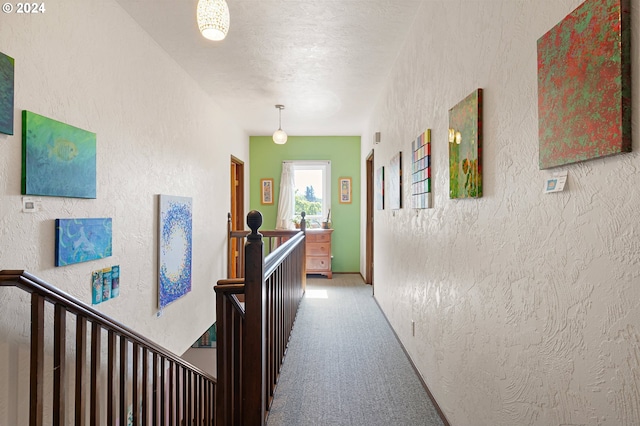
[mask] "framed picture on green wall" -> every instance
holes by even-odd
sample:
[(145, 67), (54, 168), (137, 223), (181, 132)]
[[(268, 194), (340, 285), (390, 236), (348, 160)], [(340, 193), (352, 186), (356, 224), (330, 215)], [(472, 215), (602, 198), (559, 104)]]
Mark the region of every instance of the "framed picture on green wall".
[(274, 203), (273, 198), (273, 178), (264, 178), (266, 179), (261, 179), (260, 183), (261, 191), (261, 204), (266, 205), (271, 205)]
[(352, 193), (351, 189), (352, 183), (352, 179), (349, 177), (341, 177), (339, 179), (340, 197), (339, 202), (342, 204), (350, 204), (352, 201)]

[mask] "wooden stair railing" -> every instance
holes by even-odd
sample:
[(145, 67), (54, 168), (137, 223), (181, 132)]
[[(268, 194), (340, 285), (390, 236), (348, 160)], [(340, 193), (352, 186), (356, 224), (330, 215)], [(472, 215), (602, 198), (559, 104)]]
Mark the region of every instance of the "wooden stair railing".
[(262, 223), (262, 215), (255, 210), (248, 214), (247, 222), (251, 231), (246, 237), (244, 256), (245, 278), (220, 280), (215, 288), (217, 312), (217, 365), (218, 377), (216, 399), (216, 423), (222, 425), (264, 425), (266, 420), (300, 301), (304, 293), (306, 281), (304, 232), (297, 232), (276, 248), (265, 258), (263, 254), (263, 239), (258, 230)]
[[(232, 222), (231, 213), (228, 213), (227, 232), (227, 260), (227, 279), (240, 278), (244, 276), (245, 264), (244, 247), (249, 230), (232, 230)], [(263, 243), (266, 256), (300, 231), (304, 232), (306, 228), (305, 212), (301, 212), (301, 217), (300, 230), (262, 230), (261, 233), (266, 243)]]
[[(79, 424), (127, 425), (130, 405), (133, 425), (213, 425), (215, 417), (216, 379), (127, 327), (27, 272), (19, 270), (0, 271), (0, 287), (15, 287), (31, 294), (31, 304), (29, 426)], [(52, 397), (51, 412), (44, 412), (44, 396)], [(45, 331), (47, 336), (53, 336), (52, 348), (45, 338)], [(53, 383), (47, 386), (45, 376), (53, 377)], [(44, 319), (50, 317), (53, 310), (53, 325)], [(67, 344), (75, 339), (75, 345)], [(74, 385), (67, 388), (72, 379)], [(74, 365), (68, 365), (71, 359)]]

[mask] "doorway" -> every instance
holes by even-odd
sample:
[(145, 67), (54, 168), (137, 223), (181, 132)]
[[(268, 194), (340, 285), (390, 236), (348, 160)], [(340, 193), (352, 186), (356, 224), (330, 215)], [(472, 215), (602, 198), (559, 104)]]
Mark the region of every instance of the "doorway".
[[(230, 190), (231, 198), (229, 218), (230, 222), (229, 226), (230, 230), (243, 230), (245, 221), (244, 206), (244, 163), (236, 157), (231, 156), (230, 179)], [(228, 272), (228, 278), (237, 278), (237, 271), (238, 253), (237, 240), (233, 238), (229, 241)]]
[(374, 212), (373, 207), (374, 201), (374, 151), (372, 150), (366, 159), (366, 238), (365, 273), (365, 283), (373, 285), (373, 277), (374, 267), (373, 269), (374, 257), (373, 252), (374, 246), (373, 242), (374, 234), (373, 222), (374, 218)]

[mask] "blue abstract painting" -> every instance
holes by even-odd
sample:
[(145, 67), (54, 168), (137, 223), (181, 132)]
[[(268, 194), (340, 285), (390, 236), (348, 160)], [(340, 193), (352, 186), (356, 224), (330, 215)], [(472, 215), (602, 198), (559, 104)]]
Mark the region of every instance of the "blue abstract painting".
[(159, 200), (160, 207), (159, 228), (159, 308), (161, 309), (191, 291), (192, 241), (192, 199), (188, 197), (183, 197), (160, 195)]
[(0, 53), (0, 133), (3, 133), (13, 135), (14, 109), (14, 59), (4, 54)]
[(112, 218), (81, 218), (79, 219), (55, 219), (55, 225), (56, 229), (55, 266), (62, 266), (104, 258), (112, 255)]
[(96, 199), (96, 134), (28, 111), (23, 111), (23, 123), (22, 194)]

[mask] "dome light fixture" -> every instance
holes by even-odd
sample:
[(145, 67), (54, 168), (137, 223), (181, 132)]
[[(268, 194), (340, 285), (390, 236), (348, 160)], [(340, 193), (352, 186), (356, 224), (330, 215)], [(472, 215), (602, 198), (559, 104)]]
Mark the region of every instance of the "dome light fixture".
[(286, 132), (283, 131), (281, 127), (281, 113), (283, 108), (284, 110), (284, 105), (283, 105), (278, 104), (274, 106), (279, 110), (279, 126), (278, 130), (275, 131), (273, 135), (273, 141), (277, 144), (285, 144), (287, 141), (287, 136)]
[(230, 18), (228, 6), (225, 0), (199, 0), (197, 6), (197, 21), (201, 34), (206, 38), (215, 41), (222, 41), (226, 36), (229, 28)]

